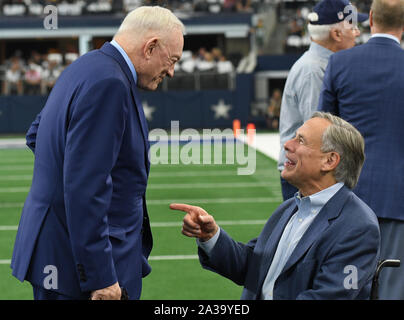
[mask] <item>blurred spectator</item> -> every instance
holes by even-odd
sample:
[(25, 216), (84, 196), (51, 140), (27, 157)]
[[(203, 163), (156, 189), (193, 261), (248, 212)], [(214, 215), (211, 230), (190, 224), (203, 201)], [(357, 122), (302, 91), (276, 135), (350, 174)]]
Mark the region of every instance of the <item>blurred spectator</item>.
[(239, 12), (251, 12), (252, 10), (251, 4), (251, 0), (237, 0), (236, 3), (236, 10)]
[(223, 5), (223, 11), (226, 12), (248, 12), (252, 11), (251, 4), (251, 0), (224, 0)]
[(202, 59), (200, 58), (197, 63), (197, 69), (200, 71), (214, 71), (216, 67), (216, 63), (214, 59), (213, 54), (210, 52), (206, 51), (204, 54)]
[(237, 0), (224, 0), (223, 5), (223, 11), (226, 12), (235, 12), (236, 10), (236, 4)]
[(44, 94), (49, 94), (55, 83), (57, 79), (60, 75), (64, 69), (60, 63), (60, 60), (56, 58), (52, 58), (52, 55), (48, 55), (47, 68), (44, 70), (41, 88), (41, 93)]
[(9, 67), (6, 71), (5, 76), (5, 80), (3, 86), (3, 92), (6, 96), (11, 94), (16, 95), (22, 95), (23, 93), (23, 85), (22, 81), (23, 73), (23, 69), (18, 58), (18, 57), (15, 56), (11, 58), (11, 64)]
[(273, 92), (267, 109), (266, 116), (267, 127), (272, 130), (278, 130), (279, 128), (279, 121), (281, 105), (282, 97), (282, 93), (280, 89), (276, 88)]
[(32, 95), (36, 95), (40, 94), (41, 88), (42, 73), (42, 69), (40, 65), (36, 64), (33, 59), (29, 60), (27, 68), (24, 75), (24, 94)]
[(198, 59), (197, 54), (192, 52), (192, 53), (188, 51), (184, 51), (183, 54), (181, 61), (181, 69), (187, 73), (193, 73), (196, 68), (197, 63)]
[(230, 73), (234, 71), (234, 67), (230, 60), (226, 60), (225, 56), (222, 55), (217, 63), (217, 70), (219, 74)]

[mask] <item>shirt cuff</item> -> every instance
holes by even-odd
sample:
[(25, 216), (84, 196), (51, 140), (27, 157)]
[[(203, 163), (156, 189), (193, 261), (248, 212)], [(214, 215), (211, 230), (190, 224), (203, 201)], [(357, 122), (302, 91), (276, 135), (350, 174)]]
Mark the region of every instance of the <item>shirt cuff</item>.
[(203, 242), (198, 239), (196, 239), (197, 244), (200, 248), (204, 250), (205, 253), (209, 256), (215, 245), (219, 237), (220, 233), (220, 228), (218, 228), (218, 230), (214, 236), (210, 239), (207, 241), (205, 241)]

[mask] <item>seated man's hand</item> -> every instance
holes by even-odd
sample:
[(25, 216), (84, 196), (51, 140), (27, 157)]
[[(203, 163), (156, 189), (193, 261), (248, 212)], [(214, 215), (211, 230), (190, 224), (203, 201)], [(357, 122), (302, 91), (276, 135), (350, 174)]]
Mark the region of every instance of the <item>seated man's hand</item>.
[(170, 207), (173, 210), (178, 210), (188, 213), (184, 216), (183, 223), (182, 232), (185, 236), (198, 238), (202, 241), (207, 241), (215, 235), (219, 228), (214, 219), (214, 218), (203, 209), (199, 207), (185, 204), (171, 204)]

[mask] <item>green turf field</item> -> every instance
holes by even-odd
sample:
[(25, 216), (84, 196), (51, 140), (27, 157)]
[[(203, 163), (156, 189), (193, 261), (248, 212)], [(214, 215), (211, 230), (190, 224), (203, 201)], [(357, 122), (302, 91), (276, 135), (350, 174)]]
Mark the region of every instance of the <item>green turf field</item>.
[[(202, 207), (215, 217), (219, 224), (236, 240), (246, 242), (259, 234), (265, 222), (274, 210), (281, 202), (281, 194), (277, 169), (274, 161), (257, 152), (256, 157), (256, 171), (254, 175), (243, 176), (237, 175), (237, 168), (244, 167), (237, 164), (208, 165), (198, 164), (190, 165), (152, 164), (147, 195), (148, 210), (152, 226), (154, 246), (150, 259), (152, 273), (144, 279), (142, 299), (192, 299), (196, 300), (209, 299), (239, 299), (242, 288), (212, 272), (202, 269), (196, 257), (197, 251), (195, 240), (181, 235), (182, 213), (169, 210), (168, 205), (173, 202), (183, 202)], [(11, 276), (10, 262), (14, 240), (22, 206), (30, 187), (34, 157), (29, 149), (0, 149), (0, 299), (32, 299), (31, 286), (27, 283), (21, 283)]]

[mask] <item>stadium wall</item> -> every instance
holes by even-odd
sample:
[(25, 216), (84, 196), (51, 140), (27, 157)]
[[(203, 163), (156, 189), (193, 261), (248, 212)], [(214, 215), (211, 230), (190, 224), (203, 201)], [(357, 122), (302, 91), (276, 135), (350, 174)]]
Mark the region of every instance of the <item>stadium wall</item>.
[[(179, 121), (180, 128), (230, 128), (234, 119), (239, 119), (244, 127), (246, 126), (250, 111), (250, 104), (253, 98), (254, 90), (254, 80), (252, 74), (239, 74), (236, 79), (236, 90), (230, 90), (173, 91), (141, 92), (142, 101), (149, 124), (150, 129), (158, 128), (167, 129), (171, 128), (171, 121)], [(46, 102), (47, 96), (0, 96), (0, 134), (20, 134), (25, 133), (36, 116), (41, 110)]]

